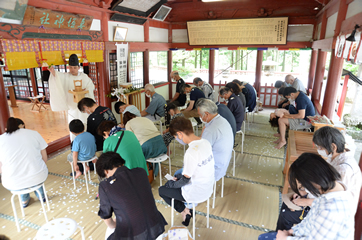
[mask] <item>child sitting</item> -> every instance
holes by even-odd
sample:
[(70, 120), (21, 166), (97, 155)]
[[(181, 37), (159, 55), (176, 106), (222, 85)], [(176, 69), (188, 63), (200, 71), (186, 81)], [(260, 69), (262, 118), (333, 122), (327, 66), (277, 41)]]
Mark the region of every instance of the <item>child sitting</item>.
[[(77, 179), (82, 174), (76, 161), (85, 161), (90, 159), (94, 157), (96, 152), (96, 147), (95, 138), (92, 134), (88, 132), (84, 132), (84, 126), (82, 122), (78, 119), (74, 119), (69, 123), (69, 127), (70, 131), (76, 136), (72, 144), (71, 148), (72, 152), (68, 155), (67, 159), (73, 166), (75, 171), (73, 174)], [(85, 171), (89, 171), (91, 169), (87, 165)]]

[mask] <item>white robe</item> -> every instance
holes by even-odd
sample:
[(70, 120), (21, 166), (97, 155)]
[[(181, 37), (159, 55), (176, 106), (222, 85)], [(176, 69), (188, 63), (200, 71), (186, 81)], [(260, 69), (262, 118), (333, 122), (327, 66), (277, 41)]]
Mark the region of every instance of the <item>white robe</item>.
[[(86, 130), (86, 126), (88, 114), (80, 112), (78, 108), (76, 103), (73, 101), (74, 95), (68, 92), (68, 90), (74, 90), (74, 80), (82, 80), (82, 88), (90, 91), (84, 96), (94, 99), (94, 85), (92, 81), (86, 74), (82, 73), (78, 73), (78, 76), (74, 76), (70, 73), (62, 73), (55, 70), (55, 77), (50, 73), (49, 82), (50, 104), (52, 111), (68, 111), (68, 123), (74, 119), (80, 119), (83, 123)], [(70, 134), (71, 142), (74, 138), (74, 134)]]

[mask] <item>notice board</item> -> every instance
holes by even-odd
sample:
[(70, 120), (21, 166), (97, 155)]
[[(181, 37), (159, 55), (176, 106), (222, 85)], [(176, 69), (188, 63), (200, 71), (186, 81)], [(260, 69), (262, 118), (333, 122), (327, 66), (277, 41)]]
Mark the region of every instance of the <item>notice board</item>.
[(191, 21), (187, 21), (187, 26), (189, 42), (190, 45), (257, 45), (268, 44), (279, 45), (286, 44), (287, 38), (288, 17), (280, 17), (278, 18), (259, 18), (243, 19), (221, 20)]

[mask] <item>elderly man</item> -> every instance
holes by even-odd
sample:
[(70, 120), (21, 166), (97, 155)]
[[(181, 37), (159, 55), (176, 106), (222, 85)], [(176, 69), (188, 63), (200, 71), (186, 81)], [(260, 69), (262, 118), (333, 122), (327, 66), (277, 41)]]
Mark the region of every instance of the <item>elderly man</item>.
[(241, 127), (244, 120), (245, 110), (241, 101), (240, 98), (235, 95), (228, 87), (224, 87), (219, 90), (219, 93), (220, 97), (225, 99), (228, 100), (227, 106), (230, 110), (234, 116), (236, 121), (236, 131), (242, 130), (241, 129)]
[(283, 93), (284, 97), (289, 100), (291, 106), (295, 106), (295, 107), (298, 112), (297, 114), (285, 114), (280, 118), (278, 120), (279, 130), (280, 132), (279, 137), (278, 144), (275, 148), (279, 149), (286, 144), (285, 133), (288, 125), (290, 129), (295, 130), (310, 128), (312, 124), (308, 120), (307, 116), (315, 116), (315, 111), (313, 103), (311, 101), (303, 92), (299, 91), (292, 87), (286, 87)]
[(291, 75), (287, 75), (285, 78), (286, 87), (292, 87), (296, 89), (298, 91), (300, 91), (306, 94), (306, 90), (302, 82), (302, 81), (297, 78), (296, 78)]
[(190, 93), (190, 102), (187, 108), (181, 112), (184, 114), (185, 118), (195, 117), (196, 119), (198, 116), (198, 114), (196, 108), (196, 102), (200, 99), (205, 97), (204, 93), (199, 89), (195, 87), (193, 88), (189, 85), (188, 84), (184, 84), (182, 88), (182, 92), (185, 93)]
[(151, 84), (146, 84), (144, 88), (146, 97), (147, 97), (151, 98), (151, 102), (149, 106), (142, 111), (141, 112), (141, 116), (149, 118), (152, 121), (158, 120), (165, 115), (164, 108), (166, 104), (164, 97), (155, 92), (154, 86)]
[(137, 116), (137, 117), (141, 117), (140, 111), (139, 111), (137, 107), (133, 105), (127, 104), (121, 101), (119, 101), (115, 103), (114, 107), (117, 114), (123, 114), (127, 112), (129, 112)]
[(232, 129), (230, 125), (226, 119), (222, 117), (218, 114), (218, 108), (214, 102), (208, 99), (200, 99), (197, 104), (197, 109), (201, 120), (206, 123), (202, 134), (202, 138), (208, 140), (211, 144), (215, 162), (215, 181), (217, 181), (223, 177), (226, 173), (231, 158), (234, 142), (234, 138)]
[(214, 91), (211, 85), (208, 83), (202, 80), (201, 78), (197, 77), (193, 80), (194, 85), (200, 88), (203, 92), (205, 96), (205, 98), (209, 99), (213, 101), (216, 101), (213, 99), (215, 99), (214, 95)]
[(177, 82), (176, 87), (176, 92), (174, 96), (171, 100), (168, 101), (168, 103), (174, 102), (177, 106), (184, 106), (186, 102), (186, 95), (180, 90), (182, 90), (182, 86), (185, 84), (184, 80), (180, 77), (178, 71), (172, 71), (170, 75), (170, 77), (172, 80)]

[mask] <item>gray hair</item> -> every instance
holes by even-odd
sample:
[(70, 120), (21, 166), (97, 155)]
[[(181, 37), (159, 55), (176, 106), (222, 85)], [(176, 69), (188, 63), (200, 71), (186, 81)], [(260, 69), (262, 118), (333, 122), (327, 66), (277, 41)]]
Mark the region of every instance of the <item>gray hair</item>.
[(178, 76), (179, 74), (177, 70), (173, 71), (171, 73), (172, 76)]
[(155, 89), (153, 85), (151, 84), (146, 84), (144, 88), (145, 91), (149, 90), (151, 92), (155, 92)]
[(202, 98), (197, 101), (196, 106), (200, 113), (203, 115), (207, 112), (210, 114), (216, 114), (218, 113), (218, 109), (217, 106), (212, 100), (204, 98)]
[(196, 77), (195, 79), (194, 77), (193, 83), (196, 85), (200, 82), (204, 81), (200, 78), (198, 77)]
[(326, 126), (319, 129), (314, 133), (313, 138), (313, 142), (317, 145), (324, 148), (328, 151), (328, 155), (329, 154), (333, 152), (332, 144), (333, 142), (336, 146), (337, 148), (336, 153), (341, 153), (345, 151), (345, 139), (342, 133), (337, 129), (333, 127)]
[(226, 87), (224, 87), (219, 90), (219, 94), (222, 96), (227, 93), (230, 92), (232, 92), (230, 88)]

